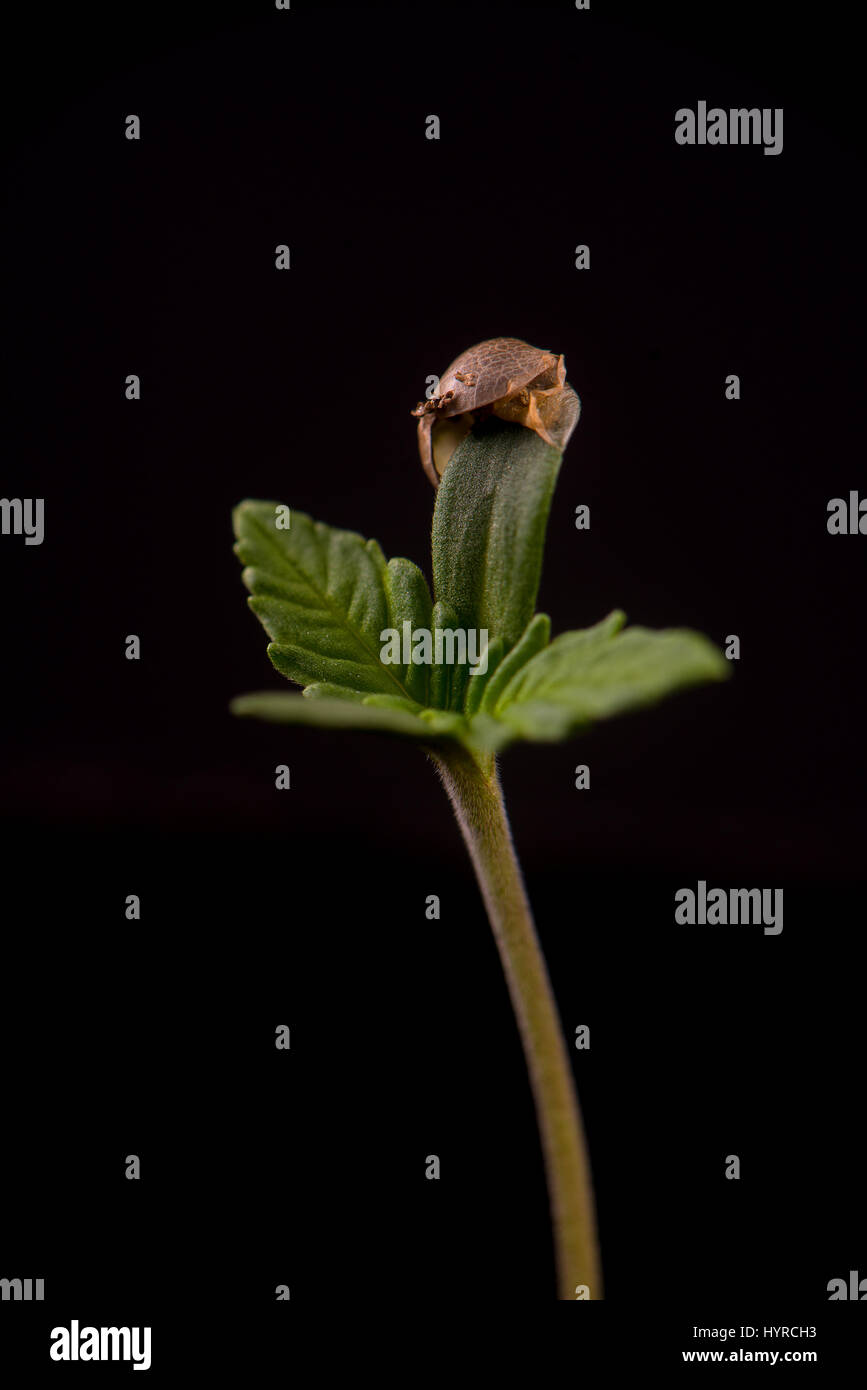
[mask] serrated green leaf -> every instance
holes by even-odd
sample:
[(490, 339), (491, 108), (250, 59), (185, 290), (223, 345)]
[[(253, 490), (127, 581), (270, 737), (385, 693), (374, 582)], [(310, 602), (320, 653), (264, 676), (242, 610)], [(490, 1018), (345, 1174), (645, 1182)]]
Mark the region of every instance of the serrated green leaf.
[(248, 500), (234, 511), (236, 551), (245, 567), (243, 579), (251, 593), (250, 605), (272, 639), (267, 652), (277, 670), (300, 685), (321, 684), (341, 690), (340, 698), (360, 698), (375, 693), (426, 703), (428, 675), (424, 668), (387, 665), (381, 661), (381, 633), (390, 626), (400, 630), (405, 619), (415, 626), (430, 625), (431, 601), (424, 576), (409, 560), (394, 560), (387, 565), (379, 545), (355, 533), (329, 527), (293, 510), (289, 530), (276, 529), (277, 503)]
[(502, 663), (505, 653), (503, 640), (499, 637), (488, 643), (483, 652), (486, 668), (485, 672), (481, 671), (481, 661), (477, 671), (468, 682), (464, 703), (464, 715), (469, 717), (478, 712), (481, 706), (484, 694), (494, 674)]
[[(368, 547), (376, 547), (375, 555), (380, 563), (380, 575), (386, 597), (388, 612), (387, 626), (403, 634), (404, 622), (410, 623), (410, 632), (417, 628), (429, 628), (432, 620), (432, 602), (426, 579), (419, 568), (410, 560), (400, 557), (393, 558), (386, 564), (380, 548), (376, 542), (368, 541)], [(391, 667), (411, 698), (426, 705), (429, 695), (430, 667), (410, 662), (406, 665)]]
[(449, 654), (445, 634), (457, 632), (461, 627), (459, 616), (449, 604), (441, 601), (434, 605), (431, 618), (432, 642), (437, 631), (444, 634), (442, 655), (444, 659), (439, 662), (433, 661), (430, 670), (430, 707), (458, 712), (462, 709), (468, 676), (468, 665), (454, 662), (446, 662), (445, 657)]
[(480, 707), (481, 711), (487, 713), (493, 710), (500, 696), (508, 684), (527, 662), (547, 645), (550, 637), (550, 620), (547, 615), (537, 614), (531, 620), (520, 639), (501, 663), (485, 689)]
[[(471, 628), (466, 614), (442, 597), (433, 607), (423, 574), (402, 557), (387, 562), (377, 542), (318, 523), (302, 513), (293, 513), (289, 531), (276, 529), (277, 503), (248, 501), (237, 508), (233, 518), (251, 604), (272, 639), (268, 652), (277, 670), (305, 686), (303, 695), (265, 692), (239, 697), (231, 706), (235, 714), (283, 723), (386, 732), (427, 744), (449, 740), (461, 743), (483, 763), (516, 739), (556, 741), (599, 720), (654, 702), (679, 689), (730, 675), (728, 663), (705, 637), (685, 630), (622, 630), (626, 617), (619, 610), (586, 631), (566, 633), (548, 645), (550, 622), (544, 614), (535, 614), (512, 639), (519, 605), (481, 606), (479, 627), (503, 617), (508, 635), (489, 636), (487, 673), (471, 677), (469, 665), (445, 660), (429, 665), (387, 665), (380, 660), (383, 630), (425, 629), (431, 632)], [(497, 422), (481, 452), (486, 471), (509, 470), (521, 459), (538, 474), (524, 498), (527, 508), (542, 516), (541, 543), (546, 513), (543, 476), (554, 486), (549, 460), (541, 462), (530, 431)], [(479, 569), (485, 584), (509, 590), (497, 567), (510, 552), (507, 544), (497, 559), (498, 535), (496, 526), (487, 539), (491, 552)], [(512, 548), (513, 564), (524, 564), (524, 584), (534, 592), (532, 545), (520, 555)], [(488, 525), (498, 513), (496, 481), (489, 492)], [(470, 549), (481, 544), (481, 531), (469, 535)]]
[(530, 429), (493, 418), (475, 426), (450, 459), (438, 489), (433, 522), (433, 568), (435, 600), (447, 603), (456, 611), (461, 627), (487, 630), (490, 643), (500, 637), (507, 652), (517, 643), (533, 616), (541, 572), (543, 548), (548, 515), (562, 455)]
[(417, 715), (404, 710), (338, 698), (263, 691), (236, 697), (230, 704), (231, 712), (236, 716), (260, 719), (268, 722), (312, 726), (327, 729), (352, 729), (387, 733), (427, 742), (447, 736), (451, 729), (439, 729)]
[[(686, 687), (727, 678), (731, 671), (722, 653), (703, 635), (687, 630), (674, 629), (653, 631), (637, 626), (620, 632), (626, 617), (618, 610), (589, 630), (565, 633), (527, 662), (505, 686), (487, 717), (511, 730), (514, 735), (532, 740), (557, 741), (587, 725), (655, 702)], [(478, 740), (502, 746), (506, 737), (482, 721), (475, 730)]]

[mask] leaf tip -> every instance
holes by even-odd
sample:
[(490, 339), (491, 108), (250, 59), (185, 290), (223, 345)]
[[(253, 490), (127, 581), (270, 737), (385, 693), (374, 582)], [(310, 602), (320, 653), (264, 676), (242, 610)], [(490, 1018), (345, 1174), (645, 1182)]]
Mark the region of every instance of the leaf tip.
[(231, 715), (242, 718), (251, 716), (252, 712), (251, 705), (251, 701), (255, 698), (248, 695), (240, 695), (232, 698), (229, 702), (228, 708)]

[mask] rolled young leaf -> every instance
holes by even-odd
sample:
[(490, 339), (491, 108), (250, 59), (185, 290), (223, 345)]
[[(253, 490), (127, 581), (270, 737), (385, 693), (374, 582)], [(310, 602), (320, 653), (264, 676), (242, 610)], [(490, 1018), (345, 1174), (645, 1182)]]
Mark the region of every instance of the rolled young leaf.
[(540, 578), (547, 521), (562, 454), (530, 429), (494, 418), (476, 425), (451, 458), (437, 492), (432, 535), (434, 600), (447, 603), (457, 612), (462, 627), (487, 630), (489, 643), (501, 638), (507, 652), (516, 644), (533, 616)]

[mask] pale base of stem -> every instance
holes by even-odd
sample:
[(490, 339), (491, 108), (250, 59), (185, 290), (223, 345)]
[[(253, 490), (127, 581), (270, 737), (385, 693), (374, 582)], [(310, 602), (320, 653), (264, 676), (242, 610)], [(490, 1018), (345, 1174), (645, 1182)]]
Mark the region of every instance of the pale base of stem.
[(542, 954), (514, 848), (495, 764), (491, 758), (489, 773), (464, 752), (446, 755), (431, 752), (451, 801), (475, 869), (502, 962), (525, 1053), (540, 1128), (553, 1221), (559, 1300), (575, 1300), (579, 1286), (585, 1286), (592, 1301), (603, 1298), (590, 1168), (571, 1067), (544, 958)]

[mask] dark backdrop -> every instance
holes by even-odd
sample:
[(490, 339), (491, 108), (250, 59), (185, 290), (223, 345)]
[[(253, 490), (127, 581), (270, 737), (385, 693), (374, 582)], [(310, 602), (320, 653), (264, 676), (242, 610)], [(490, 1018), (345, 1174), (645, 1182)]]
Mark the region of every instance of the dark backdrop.
[[(539, 606), (562, 632), (623, 606), (632, 621), (741, 636), (736, 678), (557, 747), (519, 747), (504, 757), (505, 793), (567, 1033), (589, 1023), (592, 1050), (574, 1056), (597, 1182), (610, 1335), (642, 1322), (676, 1360), (692, 1321), (820, 1323), (858, 1317), (827, 1302), (827, 1280), (867, 1266), (854, 1082), (862, 1060), (864, 538), (827, 535), (826, 502), (865, 484), (860, 431), (863, 229), (853, 44), (838, 6), (813, 10), (808, 32), (785, 5), (731, 6), (704, 19), (678, 8), (304, 6), (284, 14), (260, 5), (80, 13), (46, 7), (20, 18), (9, 50), (4, 495), (46, 498), (45, 544), (2, 537), (5, 1098), (3, 1276), (44, 1274), (52, 1297), (42, 1306), (2, 1305), (5, 1345), (42, 1357), (54, 1322), (151, 1322), (164, 1368), (185, 1363), (190, 1309), (206, 1303), (215, 1358), (253, 1337), (253, 1362), (286, 1335), (274, 1285), (309, 1306), (543, 1303), (555, 1293), (544, 1187), (530, 1095), (499, 966), (456, 828), (431, 770), (412, 748), (358, 735), (333, 736), (233, 723), (226, 703), (244, 689), (279, 688), (231, 552), (230, 508), (244, 496), (280, 499), (428, 566), (432, 491), (418, 464), (410, 409), (454, 355), (476, 340), (504, 333), (562, 352), (584, 408), (554, 499)], [(702, 878), (722, 886), (784, 887), (784, 933), (674, 928), (673, 891)], [(785, 107), (784, 152), (675, 145), (673, 111), (698, 103)], [(275, 1024), (292, 1026), (291, 1053), (274, 1052)], [(142, 896), (141, 924), (124, 921), (126, 894)], [(292, 791), (274, 791), (274, 766), (291, 765)], [(576, 763), (591, 764), (592, 791), (574, 790)], [(126, 1154), (141, 1154), (142, 1182), (124, 1180)], [(424, 1181), (426, 1154), (441, 1155), (442, 1181)], [(590, 244), (591, 271), (573, 269), (576, 244)], [(127, 374), (141, 375), (142, 401), (124, 400)], [(591, 505), (591, 531), (574, 531), (574, 508)], [(126, 634), (141, 636), (142, 660), (124, 660)], [(123, 139), (128, 113), (142, 118), (141, 142)], [(730, 1152), (743, 1160), (739, 1184), (722, 1176)], [(442, 897), (441, 922), (425, 921), (427, 894)], [(274, 246), (286, 242), (293, 269), (274, 270)], [(730, 372), (741, 376), (741, 402), (723, 399)], [(429, 113), (443, 122), (440, 142), (424, 139)]]

